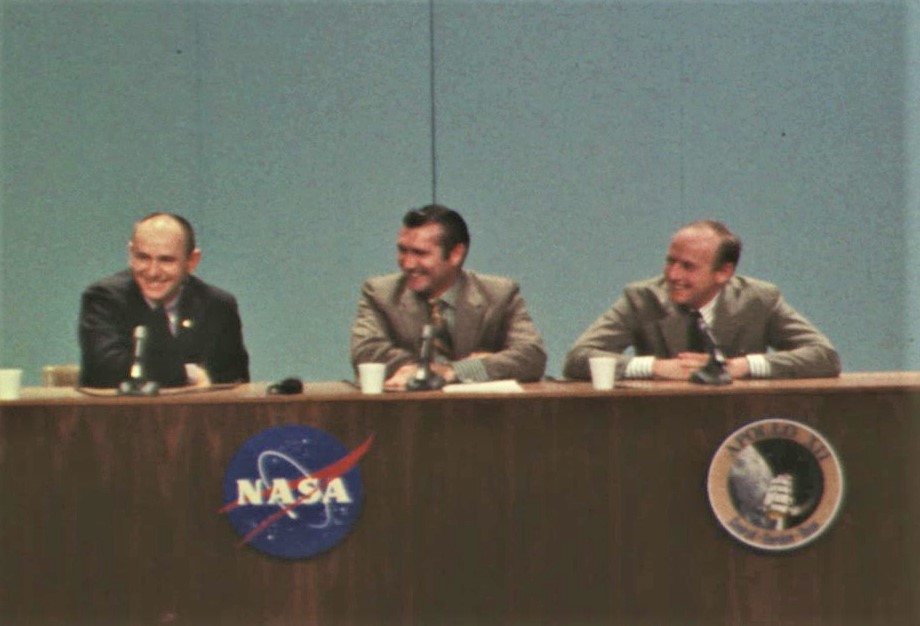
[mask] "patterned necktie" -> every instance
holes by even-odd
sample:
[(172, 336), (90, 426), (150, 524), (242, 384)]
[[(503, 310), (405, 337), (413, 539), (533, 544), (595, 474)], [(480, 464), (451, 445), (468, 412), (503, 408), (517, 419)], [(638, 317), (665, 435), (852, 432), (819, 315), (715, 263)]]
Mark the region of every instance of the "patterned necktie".
[(453, 358), (453, 344), (446, 320), (443, 314), (445, 303), (439, 299), (428, 300), (429, 322), (432, 326), (433, 334), (433, 340), (432, 345), (435, 354), (449, 360)]
[(699, 323), (702, 318), (701, 313), (697, 310), (693, 309), (688, 312), (687, 340), (688, 350), (690, 352), (703, 353), (707, 352), (706, 341), (700, 329)]

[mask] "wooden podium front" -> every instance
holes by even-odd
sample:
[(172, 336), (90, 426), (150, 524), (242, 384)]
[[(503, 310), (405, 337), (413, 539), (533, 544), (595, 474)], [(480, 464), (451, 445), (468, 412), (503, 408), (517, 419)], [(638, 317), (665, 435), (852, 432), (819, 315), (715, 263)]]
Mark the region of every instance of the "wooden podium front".
[[(837, 380), (741, 382), (720, 389), (670, 383), (629, 383), (611, 392), (595, 392), (586, 383), (548, 382), (526, 385), (522, 394), (447, 394), (440, 392), (363, 396), (345, 383), (309, 383), (303, 396), (265, 396), (264, 385), (247, 385), (234, 390), (144, 399), (85, 396), (72, 390), (26, 389), (22, 400), (0, 403), (0, 625), (314, 625), (318, 626), (669, 625), (895, 626), (920, 624), (920, 374), (848, 374)], [(352, 450), (373, 435), (371, 447), (360, 463), (365, 498), (360, 518), (342, 543), (310, 559), (289, 560), (268, 556), (242, 543), (223, 513), (222, 483), (230, 461), (243, 443), (270, 426), (299, 423), (328, 432)], [(845, 475), (845, 499), (836, 520), (819, 539), (791, 552), (767, 553), (743, 545), (719, 525), (706, 495), (707, 470), (718, 448), (738, 428), (766, 417), (794, 420), (821, 432), (836, 451)]]

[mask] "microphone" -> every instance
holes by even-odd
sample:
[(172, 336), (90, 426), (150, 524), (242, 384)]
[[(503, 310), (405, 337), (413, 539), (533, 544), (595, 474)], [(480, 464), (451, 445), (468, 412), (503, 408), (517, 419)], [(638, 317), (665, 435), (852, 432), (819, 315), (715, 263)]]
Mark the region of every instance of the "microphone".
[(709, 356), (709, 360), (705, 365), (690, 376), (690, 381), (698, 384), (721, 385), (731, 384), (732, 380), (726, 369), (727, 362), (724, 355), (718, 345), (710, 327), (700, 314), (696, 319), (697, 328), (704, 339)]
[(299, 394), (303, 392), (304, 387), (302, 379), (295, 377), (289, 377), (270, 385), (267, 389), (267, 393), (270, 395), (290, 395)]
[(434, 332), (432, 324), (425, 324), (422, 331), (421, 344), (419, 356), (418, 367), (415, 376), (407, 382), (406, 389), (412, 391), (437, 390), (444, 386), (445, 382), (442, 378), (435, 373), (431, 371), (431, 366), (432, 346), (434, 339)]
[(158, 394), (159, 386), (156, 382), (146, 380), (144, 364), (147, 335), (147, 328), (143, 326), (136, 326), (133, 333), (133, 347), (132, 362), (129, 372), (129, 378), (121, 383), (118, 390), (118, 395), (143, 396), (154, 396)]
[(143, 366), (143, 359), (147, 336), (147, 330), (145, 326), (138, 326), (134, 328), (133, 339), (133, 359), (129, 374), (131, 379), (140, 380), (145, 378)]

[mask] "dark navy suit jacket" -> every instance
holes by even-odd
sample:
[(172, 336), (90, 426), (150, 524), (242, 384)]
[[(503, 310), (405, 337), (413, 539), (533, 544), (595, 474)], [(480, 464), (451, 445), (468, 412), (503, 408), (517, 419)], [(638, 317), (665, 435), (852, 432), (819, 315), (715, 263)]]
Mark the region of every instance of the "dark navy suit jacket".
[(115, 387), (128, 377), (133, 358), (133, 337), (135, 327), (142, 325), (148, 328), (144, 362), (146, 378), (167, 386), (181, 386), (187, 384), (185, 363), (195, 363), (207, 370), (211, 383), (249, 382), (249, 357), (243, 341), (241, 323), (236, 300), (232, 295), (193, 276), (188, 276), (178, 303), (179, 322), (175, 337), (168, 331), (162, 311), (156, 316), (144, 299), (129, 270), (125, 270), (91, 285), (83, 292), (79, 323), (79, 337), (82, 354), (81, 385), (92, 387)]

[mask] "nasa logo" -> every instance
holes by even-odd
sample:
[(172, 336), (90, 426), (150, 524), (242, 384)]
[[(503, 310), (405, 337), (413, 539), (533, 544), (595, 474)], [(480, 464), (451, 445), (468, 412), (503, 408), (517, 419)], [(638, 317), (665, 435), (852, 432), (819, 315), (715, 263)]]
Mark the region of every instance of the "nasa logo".
[(363, 500), (363, 486), (357, 463), (369, 448), (373, 438), (369, 438), (355, 450), (350, 451), (331, 435), (316, 429), (299, 425), (287, 425), (270, 428), (254, 436), (244, 443), (233, 458), (225, 474), (223, 492), (225, 505), (221, 509), (242, 539), (241, 545), (248, 544), (260, 551), (274, 556), (291, 559), (306, 558), (330, 549), (344, 539), (358, 518)]
[(727, 438), (717, 451), (710, 465), (707, 484), (710, 505), (722, 526), (735, 538), (751, 547), (769, 551), (785, 551), (798, 548), (816, 539), (828, 529), (841, 507), (844, 487), (842, 468), (832, 447), (819, 433), (804, 424), (784, 419), (765, 419), (742, 427)]

